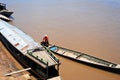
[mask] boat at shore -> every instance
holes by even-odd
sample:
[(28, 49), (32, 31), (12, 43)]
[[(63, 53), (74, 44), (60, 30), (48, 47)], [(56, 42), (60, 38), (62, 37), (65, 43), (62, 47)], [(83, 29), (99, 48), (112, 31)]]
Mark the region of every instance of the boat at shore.
[(14, 13), (11, 11), (5, 10), (1, 10), (0, 13), (2, 15), (7, 16), (5, 17), (9, 17)]
[(13, 12), (8, 10), (7, 8), (6, 10), (6, 4), (2, 3), (0, 3), (0, 19), (4, 20), (5, 21), (11, 21), (13, 20), (9, 17), (13, 14)]
[(45, 49), (38, 43), (34, 41), (31, 37), (16, 27), (7, 23), (7, 22), (0, 20), (0, 40), (4, 45), (16, 59), (17, 60), (21, 63), (21, 66), (22, 64), (24, 68), (31, 68), (30, 72), (37, 77), (38, 80), (61, 80), (61, 77), (59, 75), (59, 67), (60, 63), (58, 58), (55, 56), (54, 56), (52, 52), (49, 52)]
[(55, 45), (51, 45), (48, 47), (46, 47), (47, 50), (52, 51), (52, 52), (62, 56), (70, 59), (81, 63), (86, 64), (90, 66), (91, 66), (101, 69), (112, 72), (120, 74), (120, 65), (118, 64), (113, 63), (102, 59), (97, 58), (93, 56), (89, 55), (85, 53), (79, 52), (72, 50), (61, 47)]
[(5, 21), (12, 21), (12, 19), (0, 14), (0, 19), (4, 20)]
[(6, 17), (10, 17), (13, 13), (12, 11), (7, 10), (6, 5), (7, 4), (1, 3), (0, 4), (0, 14), (6, 16)]

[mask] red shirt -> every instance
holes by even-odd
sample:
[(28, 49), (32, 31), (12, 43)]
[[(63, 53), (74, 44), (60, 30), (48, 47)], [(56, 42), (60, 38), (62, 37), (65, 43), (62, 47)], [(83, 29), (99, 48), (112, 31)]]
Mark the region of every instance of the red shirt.
[(44, 42), (48, 42), (48, 36), (45, 36), (43, 39)]

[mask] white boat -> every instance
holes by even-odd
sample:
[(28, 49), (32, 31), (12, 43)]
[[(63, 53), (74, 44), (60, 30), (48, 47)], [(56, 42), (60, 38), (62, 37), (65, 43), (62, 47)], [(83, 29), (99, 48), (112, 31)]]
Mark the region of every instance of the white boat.
[(58, 58), (51, 53), (46, 51), (41, 45), (36, 42), (28, 35), (16, 27), (7, 23), (7, 22), (0, 20), (0, 39), (5, 46), (18, 61), (26, 68), (30, 67), (31, 69), (31, 71), (30, 72), (35, 75), (38, 79), (43, 80), (61, 80), (60, 76), (59, 75), (59, 67), (60, 63)]

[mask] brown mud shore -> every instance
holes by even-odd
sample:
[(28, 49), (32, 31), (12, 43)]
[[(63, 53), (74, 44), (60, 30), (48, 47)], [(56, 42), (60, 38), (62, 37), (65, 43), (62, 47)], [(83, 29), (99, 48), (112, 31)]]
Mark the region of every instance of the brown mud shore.
[(0, 80), (36, 80), (34, 77), (30, 75), (30, 73), (26, 71), (24, 72), (19, 73), (11, 75), (12, 76), (5, 76), (6, 73), (8, 73), (19, 70), (23, 69), (23, 68), (12, 56), (8, 50), (7, 52), (7, 50), (2, 43), (1, 41), (0, 44)]

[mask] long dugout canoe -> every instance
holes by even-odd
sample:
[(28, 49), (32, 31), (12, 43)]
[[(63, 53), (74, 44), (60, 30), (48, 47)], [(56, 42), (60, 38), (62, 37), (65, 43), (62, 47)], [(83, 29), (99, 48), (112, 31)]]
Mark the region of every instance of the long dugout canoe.
[(90, 66), (91, 66), (101, 69), (111, 72), (117, 73), (120, 74), (120, 64), (116, 64), (102, 59), (94, 57), (94, 56), (89, 55), (85, 53), (79, 52), (65, 48), (54, 45), (53, 45), (48, 48), (48, 49), (53, 52), (57, 54), (70, 59), (81, 63), (86, 64)]

